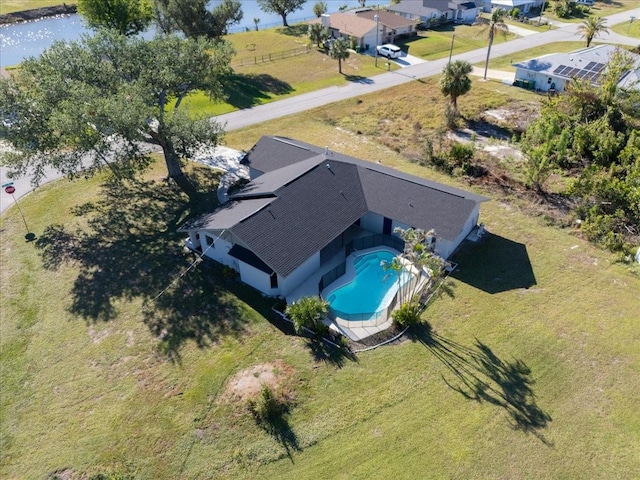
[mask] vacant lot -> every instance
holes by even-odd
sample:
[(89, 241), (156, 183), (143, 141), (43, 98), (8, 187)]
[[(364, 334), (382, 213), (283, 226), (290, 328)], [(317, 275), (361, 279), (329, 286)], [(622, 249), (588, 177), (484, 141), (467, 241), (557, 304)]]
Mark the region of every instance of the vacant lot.
[[(141, 182), (121, 187), (98, 178), (47, 185), (20, 201), (35, 240), (25, 243), (23, 222), (14, 208), (1, 218), (2, 274), (0, 345), (2, 375), (0, 476), (4, 478), (44, 478), (54, 470), (71, 478), (100, 473), (127, 475), (142, 479), (248, 478), (459, 478), (480, 479), (633, 478), (640, 469), (640, 375), (639, 274), (576, 236), (574, 230), (549, 227), (542, 217), (528, 217), (507, 197), (484, 204), (481, 217), (489, 232), (482, 242), (462, 249), (451, 285), (452, 297), (439, 298), (423, 315), (434, 330), (418, 329), (411, 340), (350, 358), (294, 336), (268, 313), (270, 303), (205, 261), (174, 282), (194, 258), (181, 248), (182, 237), (172, 232), (193, 212), (186, 198), (163, 183), (163, 165), (156, 165)], [(437, 126), (444, 101), (431, 81), (407, 84), (385, 95), (364, 97), (227, 135), (230, 147), (247, 148), (264, 133), (289, 135), (437, 180), (452, 182), (443, 175), (405, 160), (398, 152), (409, 149), (422, 128)], [(291, 401), (291, 411), (273, 428), (259, 428), (243, 403), (229, 394), (245, 372), (270, 372)], [(472, 93), (460, 99), (461, 113), (472, 119), (487, 107), (536, 101), (534, 95), (490, 82), (475, 82)], [(203, 190), (218, 181), (215, 173), (199, 169), (196, 179)]]

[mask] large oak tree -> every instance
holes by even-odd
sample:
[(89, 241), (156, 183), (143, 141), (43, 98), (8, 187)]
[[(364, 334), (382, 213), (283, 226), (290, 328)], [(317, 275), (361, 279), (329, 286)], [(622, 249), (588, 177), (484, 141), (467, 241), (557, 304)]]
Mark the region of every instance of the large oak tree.
[(258, 0), (258, 4), (263, 11), (267, 13), (274, 13), (280, 15), (283, 22), (283, 26), (288, 27), (287, 16), (290, 14), (302, 8), (306, 2), (306, 0)]
[(32, 174), (35, 185), (41, 180), (47, 167), (52, 167), (65, 174), (94, 171), (108, 166), (120, 175), (133, 172), (145, 166), (149, 160), (145, 143), (157, 145), (163, 152), (169, 176), (186, 190), (181, 161), (188, 158), (203, 146), (216, 144), (223, 133), (221, 126), (207, 118), (195, 119), (181, 109), (183, 99), (190, 93), (198, 90), (207, 92), (213, 100), (223, 98), (222, 81), (231, 71), (229, 64), (233, 51), (227, 43), (184, 39), (173, 36), (157, 37), (152, 40), (127, 37), (103, 30), (94, 37), (85, 37), (77, 42), (57, 42), (38, 58), (30, 58), (23, 62), (12, 78), (0, 80), (0, 133), (14, 148), (1, 158), (14, 175)]
[(78, 0), (78, 11), (84, 18), (91, 28), (106, 28), (113, 29), (124, 35), (134, 35), (146, 29), (153, 20), (154, 16), (153, 0)]

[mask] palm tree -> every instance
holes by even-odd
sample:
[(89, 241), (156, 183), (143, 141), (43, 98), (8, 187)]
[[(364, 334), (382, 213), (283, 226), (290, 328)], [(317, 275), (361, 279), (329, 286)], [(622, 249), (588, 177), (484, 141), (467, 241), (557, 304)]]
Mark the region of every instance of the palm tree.
[(577, 33), (582, 33), (581, 38), (586, 38), (586, 46), (588, 49), (594, 37), (598, 36), (601, 33), (609, 33), (609, 29), (606, 25), (606, 19), (594, 16), (589, 17), (579, 25), (577, 29)]
[(486, 24), (486, 28), (482, 31), (488, 31), (488, 39), (489, 41), (485, 66), (483, 79), (486, 80), (487, 78), (488, 63), (492, 46), (496, 33), (502, 33), (505, 37), (509, 30), (508, 25), (503, 21), (506, 14), (506, 10), (499, 8), (492, 11), (490, 20), (481, 20)]
[(308, 34), (311, 41), (316, 44), (319, 49), (320, 47), (325, 37), (326, 37), (325, 28), (321, 23), (317, 23), (313, 24), (310, 24), (308, 30)]
[(329, 51), (329, 56), (334, 59), (337, 59), (339, 63), (339, 73), (342, 73), (341, 64), (342, 60), (346, 59), (350, 56), (349, 47), (349, 41), (345, 38), (341, 38), (331, 43)]
[(293, 323), (294, 328), (297, 333), (302, 333), (305, 328), (309, 329), (317, 333), (323, 333), (324, 329), (324, 325), (322, 321), (327, 314), (328, 310), (328, 303), (319, 297), (310, 296), (301, 298), (296, 302), (287, 306), (285, 311), (286, 315), (290, 318)]
[(469, 62), (461, 60), (457, 60), (446, 65), (441, 76), (439, 84), (441, 92), (446, 96), (449, 96), (451, 104), (456, 115), (458, 114), (457, 101), (458, 97), (467, 93), (471, 88), (471, 80), (468, 75), (472, 72), (472, 66)]

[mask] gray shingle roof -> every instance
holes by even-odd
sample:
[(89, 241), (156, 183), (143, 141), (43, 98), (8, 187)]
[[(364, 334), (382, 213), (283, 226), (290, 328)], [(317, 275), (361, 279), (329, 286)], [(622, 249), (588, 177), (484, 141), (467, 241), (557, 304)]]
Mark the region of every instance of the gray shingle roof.
[(367, 212), (367, 205), (358, 177), (357, 166), (334, 162), (329, 171), (324, 164), (320, 164), (278, 192), (278, 197), (271, 202), (269, 206), (234, 226), (231, 231), (240, 238), (248, 248), (280, 275), (287, 276), (312, 255), (320, 250)]
[(313, 146), (289, 139), (285, 137), (267, 136), (263, 136), (245, 156), (241, 161), (242, 164), (263, 172), (274, 170), (290, 165), (317, 155), (316, 146), (313, 151), (308, 148)]
[(298, 141), (265, 136), (253, 147), (247, 164), (264, 173), (235, 194), (231, 202), (187, 225), (180, 230), (227, 228), (262, 262), (285, 278), (316, 252), (322, 249), (367, 212), (373, 212), (418, 228), (435, 230), (438, 236), (452, 240), (457, 237), (477, 203), (487, 200), (486, 197), (401, 172), (385, 166), (361, 160)]

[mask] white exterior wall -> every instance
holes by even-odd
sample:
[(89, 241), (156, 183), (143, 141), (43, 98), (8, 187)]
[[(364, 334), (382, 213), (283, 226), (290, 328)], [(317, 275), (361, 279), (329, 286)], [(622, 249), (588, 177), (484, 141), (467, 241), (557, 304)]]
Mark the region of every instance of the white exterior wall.
[(279, 294), (285, 296), (292, 292), (310, 276), (318, 270), (320, 266), (320, 253), (318, 251), (308, 259), (293, 272), (288, 276), (284, 278), (278, 276)]
[(270, 289), (270, 276), (266, 273), (244, 262), (237, 262), (239, 266), (240, 277), (241, 281), (268, 295), (278, 295), (278, 289)]
[[(561, 92), (565, 90), (567, 80), (551, 75), (547, 73), (533, 72), (522, 68), (516, 67), (515, 79), (522, 80), (535, 81), (535, 89), (543, 91), (548, 91), (553, 83), (555, 84), (555, 91)], [(551, 83), (547, 82), (550, 77), (551, 79)]]
[[(227, 254), (233, 245), (220, 237), (215, 237), (211, 232), (199, 231), (202, 251), (204, 252), (204, 255), (220, 263), (231, 267), (238, 271), (239, 271), (238, 260)], [(215, 240), (215, 245), (209, 248), (205, 238), (205, 234), (208, 238), (207, 240), (210, 244), (211, 240)]]
[(476, 19), (480, 13), (480, 9), (470, 9), (466, 10), (456, 10), (456, 21), (466, 23), (473, 23)]
[(455, 250), (460, 244), (469, 234), (477, 224), (479, 216), (480, 203), (477, 203), (474, 209), (470, 215), (461, 231), (458, 235), (455, 240), (450, 240), (438, 237), (436, 231), (436, 242), (435, 249), (438, 255), (445, 259), (447, 259)]

